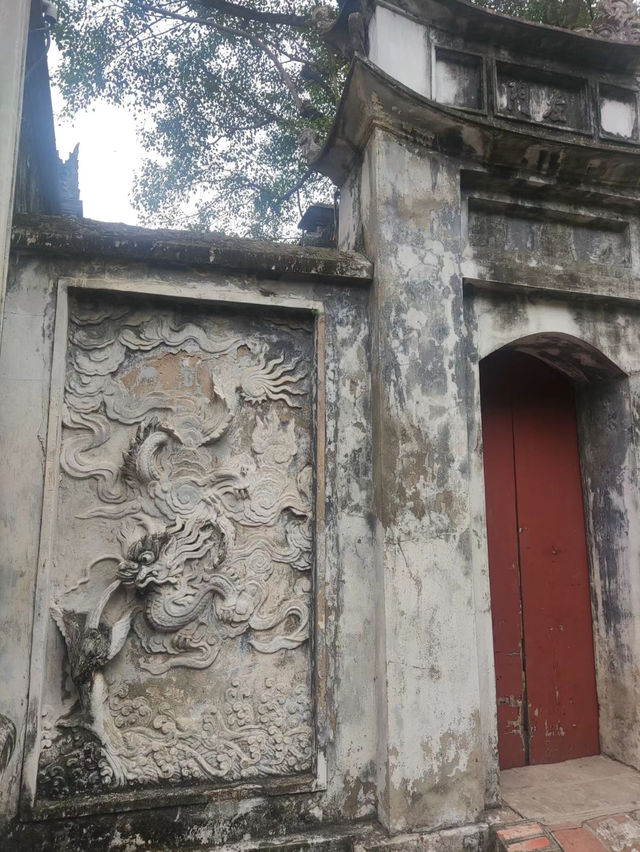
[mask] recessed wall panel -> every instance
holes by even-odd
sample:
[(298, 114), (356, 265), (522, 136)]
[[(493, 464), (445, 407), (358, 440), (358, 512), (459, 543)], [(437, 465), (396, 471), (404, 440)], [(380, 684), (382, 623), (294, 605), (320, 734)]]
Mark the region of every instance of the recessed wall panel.
[(59, 406), (53, 403), (50, 417), (59, 419), (58, 442), (48, 450), (54, 486), (43, 531), (43, 579), (40, 584), (41, 626), (34, 648), (36, 681), (41, 680), (35, 805), (114, 801), (134, 795), (180, 794), (189, 790), (299, 778), (315, 770), (312, 643), (314, 502), (314, 326), (309, 314), (266, 312), (216, 304), (71, 290), (67, 326), (56, 346), (65, 355)]
[(496, 67), (497, 81), (497, 112), (501, 115), (523, 121), (586, 132), (591, 129), (591, 125), (588, 104), (586, 80), (551, 73), (536, 69), (499, 62)]

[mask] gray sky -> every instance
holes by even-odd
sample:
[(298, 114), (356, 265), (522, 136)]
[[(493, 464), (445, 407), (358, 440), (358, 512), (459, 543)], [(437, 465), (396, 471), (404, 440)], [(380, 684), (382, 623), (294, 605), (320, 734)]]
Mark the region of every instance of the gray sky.
[[(136, 137), (134, 121), (125, 108), (117, 108), (105, 103), (98, 103), (93, 108), (77, 114), (72, 121), (61, 121), (60, 116), (63, 103), (59, 91), (52, 85), (52, 96), (56, 128), (57, 149), (60, 156), (65, 160), (76, 144), (80, 142), (79, 161), (80, 194), (84, 205), (84, 217), (106, 221), (139, 224), (137, 215), (131, 206), (129, 198), (132, 186), (134, 173), (141, 161), (142, 151)], [(53, 43), (48, 56), (50, 73), (54, 72), (58, 63), (57, 47)]]

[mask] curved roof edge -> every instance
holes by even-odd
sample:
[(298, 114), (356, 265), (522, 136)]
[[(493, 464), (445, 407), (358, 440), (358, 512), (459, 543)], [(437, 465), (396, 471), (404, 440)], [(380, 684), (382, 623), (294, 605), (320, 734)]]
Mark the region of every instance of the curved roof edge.
[(345, 0), (334, 24), (326, 35), (326, 39), (343, 50), (348, 41), (348, 16), (360, 10), (369, 18), (377, 5), (385, 6), (425, 24), (431, 24), (472, 41), (485, 41), (510, 50), (559, 59), (582, 67), (624, 73), (640, 70), (640, 44), (604, 39), (583, 31), (570, 30), (517, 18), (482, 7), (466, 0)]
[(640, 150), (636, 147), (563, 131), (551, 130), (535, 125), (519, 125), (506, 120), (478, 115), (440, 104), (415, 92), (388, 75), (364, 57), (355, 54), (335, 121), (323, 148), (310, 166), (326, 175), (338, 186), (342, 185), (365, 147), (374, 127), (380, 127), (432, 149), (455, 156), (462, 160), (518, 170), (576, 185), (587, 183), (631, 193), (637, 204), (640, 191)]

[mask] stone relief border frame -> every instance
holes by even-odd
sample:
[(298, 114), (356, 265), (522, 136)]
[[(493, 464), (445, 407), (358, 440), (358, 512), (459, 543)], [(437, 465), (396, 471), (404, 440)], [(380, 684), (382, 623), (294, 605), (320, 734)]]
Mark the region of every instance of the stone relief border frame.
[[(28, 705), (20, 796), (20, 816), (24, 821), (126, 811), (187, 804), (210, 803), (218, 800), (317, 792), (327, 788), (326, 744), (329, 729), (326, 705), (328, 658), (325, 636), (325, 559), (326, 547), (325, 524), (325, 397), (325, 323), (324, 302), (316, 300), (239, 291), (210, 282), (185, 285), (158, 281), (138, 281), (63, 277), (58, 279), (44, 476), (44, 488), (32, 634)], [(41, 728), (41, 706), (44, 683), (46, 640), (49, 623), (49, 579), (52, 562), (59, 473), (58, 462), (61, 440), (61, 411), (64, 391), (69, 313), (69, 295), (71, 291), (142, 296), (250, 309), (268, 307), (283, 312), (308, 313), (314, 319), (314, 397), (313, 401), (314, 491), (314, 626), (311, 633), (312, 699), (314, 714), (315, 758), (313, 770), (300, 775), (238, 782), (219, 787), (202, 785), (170, 789), (151, 789), (93, 796), (66, 802), (35, 802)]]

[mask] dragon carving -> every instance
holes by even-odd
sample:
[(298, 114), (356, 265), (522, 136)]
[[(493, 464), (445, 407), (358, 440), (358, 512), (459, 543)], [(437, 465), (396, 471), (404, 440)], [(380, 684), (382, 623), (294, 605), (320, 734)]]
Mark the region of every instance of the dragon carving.
[[(85, 730), (101, 745), (104, 766), (100, 774), (117, 786), (163, 774), (156, 754), (168, 731), (166, 722), (130, 729), (116, 718), (130, 704), (114, 697), (112, 667), (128, 647), (136, 649), (132, 658), (139, 669), (155, 677), (174, 669), (206, 669), (214, 664), (226, 642), (247, 633), (247, 646), (267, 655), (303, 646), (309, 636), (309, 580), (304, 576), (311, 568), (311, 519), (310, 468), (303, 458), (292, 481), (299, 449), (293, 419), (280, 419), (274, 406), (299, 409), (308, 390), (297, 361), (288, 362), (229, 336), (213, 337), (191, 322), (167, 321), (136, 310), (88, 311), (81, 304), (73, 314), (72, 345), (66, 389), (61, 467), (73, 479), (94, 479), (99, 502), (76, 515), (81, 520), (115, 522), (121, 554), (99, 557), (94, 564), (110, 566), (110, 576), (88, 611), (77, 603), (78, 591), (91, 587), (94, 568), (54, 601), (51, 612), (66, 645), (68, 668), (77, 696), (76, 705), (56, 722), (59, 730)], [(141, 368), (128, 366), (127, 352), (158, 350), (171, 355), (201, 351), (196, 367), (200, 390), (183, 397), (159, 388), (139, 398), (130, 392), (130, 376)], [(138, 424), (118, 465), (95, 454), (112, 439), (112, 423)], [(173, 762), (198, 739), (205, 750), (213, 748), (202, 732), (180, 728)], [(252, 761), (267, 773), (283, 771), (266, 739), (262, 757)], [(239, 443), (250, 417), (250, 451), (229, 453), (230, 440)], [(213, 756), (205, 772), (201, 763), (193, 777), (224, 777)], [(273, 575), (289, 593), (272, 595), (270, 579)], [(44, 764), (44, 778), (54, 770)]]
[(594, 18), (588, 31), (602, 38), (623, 42), (640, 43), (640, 20), (637, 7), (634, 0), (599, 0), (596, 6)]

